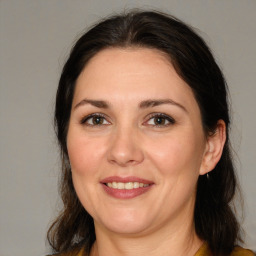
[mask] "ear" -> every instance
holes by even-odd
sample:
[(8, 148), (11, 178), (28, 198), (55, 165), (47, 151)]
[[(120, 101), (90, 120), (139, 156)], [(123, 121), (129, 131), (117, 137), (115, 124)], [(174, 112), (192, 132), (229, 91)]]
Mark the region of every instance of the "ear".
[(219, 120), (216, 127), (215, 131), (211, 134), (208, 135), (204, 154), (203, 159), (200, 170), (200, 175), (203, 175), (213, 170), (217, 164), (221, 157), (226, 139), (226, 125), (224, 121), (223, 120)]

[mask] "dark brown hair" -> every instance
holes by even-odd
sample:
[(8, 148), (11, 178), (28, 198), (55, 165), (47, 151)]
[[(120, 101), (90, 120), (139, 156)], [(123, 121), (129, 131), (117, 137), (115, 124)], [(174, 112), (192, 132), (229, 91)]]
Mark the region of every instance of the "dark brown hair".
[(180, 77), (192, 88), (195, 97), (200, 108), (204, 130), (208, 136), (215, 130), (217, 122), (221, 119), (225, 121), (227, 129), (227, 138), (220, 161), (207, 179), (205, 175), (199, 177), (198, 181), (194, 217), (196, 233), (202, 239), (208, 242), (210, 248), (214, 255), (225, 255), (230, 253), (239, 239), (239, 225), (230, 205), (235, 193), (237, 184), (229, 147), (229, 128), (230, 124), (226, 82), (208, 47), (202, 38), (195, 33), (193, 29), (176, 18), (165, 14), (153, 11), (132, 11), (127, 13), (110, 17), (95, 25), (76, 42), (64, 67), (60, 78), (56, 101), (55, 117), (56, 131), (60, 147), (62, 160), (62, 178), (60, 186), (63, 203), (63, 210), (48, 231), (48, 241), (55, 252), (64, 252), (76, 247), (83, 246), (88, 254), (95, 239), (95, 234), (93, 220), (80, 203), (73, 186), (66, 143), (71, 107), (77, 78), (90, 59), (103, 49), (111, 47), (140, 47), (157, 49), (166, 54), (175, 68)]

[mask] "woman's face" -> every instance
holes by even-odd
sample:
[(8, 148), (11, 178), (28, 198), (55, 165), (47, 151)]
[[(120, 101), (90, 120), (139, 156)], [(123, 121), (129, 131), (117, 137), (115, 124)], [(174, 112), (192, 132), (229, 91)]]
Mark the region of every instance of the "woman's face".
[(196, 185), (199, 175), (205, 171), (204, 161), (207, 143), (202, 127), (200, 111), (191, 89), (177, 74), (174, 68), (164, 55), (157, 50), (132, 48), (124, 49), (115, 48), (103, 50), (90, 60), (77, 80), (72, 107), (67, 139), (68, 152), (71, 164), (73, 181), (76, 192), (83, 206), (94, 219), (96, 229), (103, 229), (124, 234), (141, 234), (172, 225), (181, 225), (193, 219)]

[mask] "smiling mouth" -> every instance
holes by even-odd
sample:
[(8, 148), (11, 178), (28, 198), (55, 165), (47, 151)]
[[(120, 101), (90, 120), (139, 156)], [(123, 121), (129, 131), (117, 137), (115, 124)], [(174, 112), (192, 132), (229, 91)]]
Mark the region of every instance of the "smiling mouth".
[(151, 190), (154, 186), (155, 185), (153, 181), (148, 180), (133, 176), (128, 177), (112, 176), (104, 179), (100, 182), (105, 192), (110, 196), (119, 199), (131, 199), (146, 193)]
[(109, 183), (104, 183), (107, 187), (115, 189), (124, 190), (122, 189), (128, 190), (140, 188), (147, 187), (151, 184), (147, 184), (138, 182), (125, 182), (127, 183), (121, 182), (107, 182)]

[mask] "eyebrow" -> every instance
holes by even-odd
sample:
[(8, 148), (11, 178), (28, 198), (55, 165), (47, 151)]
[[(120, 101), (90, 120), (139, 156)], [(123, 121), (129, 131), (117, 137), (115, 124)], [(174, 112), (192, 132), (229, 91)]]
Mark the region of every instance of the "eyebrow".
[[(165, 104), (170, 104), (178, 107), (187, 112), (187, 109), (182, 105), (170, 99), (148, 99), (150, 100), (145, 100), (141, 102), (140, 101), (139, 108), (143, 109), (147, 108), (154, 107)], [(108, 109), (110, 105), (107, 101), (99, 100), (84, 99), (75, 105), (74, 109), (84, 105), (89, 104), (98, 108)]]
[(94, 106), (99, 108), (103, 108), (105, 109), (109, 108), (109, 104), (105, 101), (101, 100), (97, 100), (83, 99), (83, 100), (79, 102), (79, 103), (75, 105), (74, 109), (78, 108), (80, 106), (87, 105), (85, 104), (90, 104)]
[(180, 108), (186, 112), (187, 112), (187, 109), (182, 105), (170, 99), (153, 99), (151, 100), (152, 99), (143, 101), (139, 104), (140, 109), (141, 108), (145, 108), (154, 107), (165, 104), (170, 104), (176, 106)]

